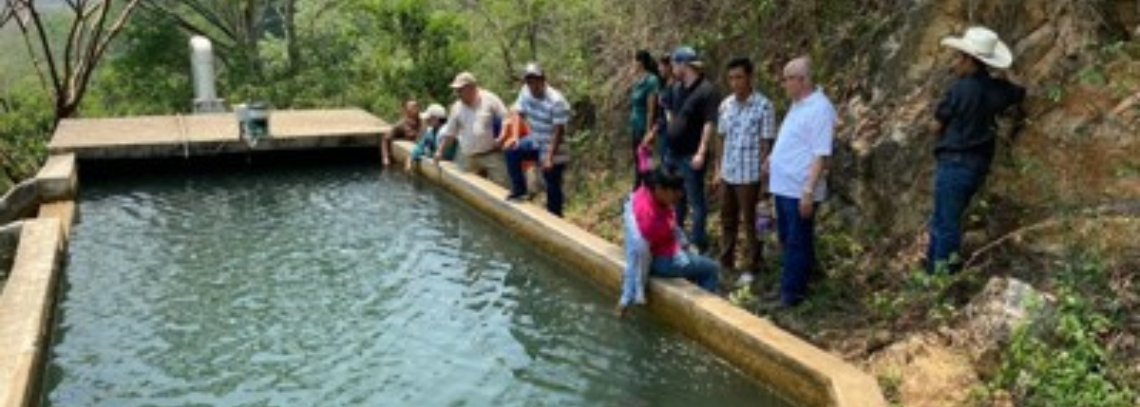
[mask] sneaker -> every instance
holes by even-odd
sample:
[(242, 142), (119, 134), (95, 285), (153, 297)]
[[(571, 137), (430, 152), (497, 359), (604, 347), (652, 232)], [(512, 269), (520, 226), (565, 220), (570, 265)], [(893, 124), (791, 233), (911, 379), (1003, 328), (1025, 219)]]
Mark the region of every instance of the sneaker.
[(752, 272), (748, 272), (746, 271), (739, 276), (736, 282), (736, 287), (744, 287), (749, 286), (755, 281), (754, 276)]

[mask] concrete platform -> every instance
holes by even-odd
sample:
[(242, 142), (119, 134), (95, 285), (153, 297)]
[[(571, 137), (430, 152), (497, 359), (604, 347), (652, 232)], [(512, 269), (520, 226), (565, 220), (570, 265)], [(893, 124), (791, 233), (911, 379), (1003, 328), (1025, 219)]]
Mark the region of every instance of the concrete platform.
[(270, 118), (270, 136), (261, 140), (253, 147), (239, 139), (238, 124), (233, 113), (179, 116), (158, 116), (92, 119), (68, 119), (61, 122), (48, 145), (49, 152), (54, 155), (72, 153), (79, 159), (106, 159), (184, 157), (231, 153), (348, 147), (378, 146), (380, 136), (390, 131), (391, 125), (361, 109), (331, 110), (272, 111)]

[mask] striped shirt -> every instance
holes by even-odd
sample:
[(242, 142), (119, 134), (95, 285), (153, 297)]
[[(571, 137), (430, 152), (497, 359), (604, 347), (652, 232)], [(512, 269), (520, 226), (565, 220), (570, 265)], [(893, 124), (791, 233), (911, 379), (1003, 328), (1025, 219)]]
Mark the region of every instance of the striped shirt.
[(719, 106), (717, 131), (724, 137), (724, 147), (721, 162), (721, 177), (727, 184), (738, 185), (752, 184), (760, 181), (762, 163), (761, 150), (762, 140), (771, 140), (775, 138), (775, 114), (772, 105), (766, 97), (759, 92), (754, 92), (743, 102), (738, 101), (735, 95), (727, 97)]
[[(525, 85), (520, 92), (516, 104), (517, 109), (525, 116), (531, 131), (528, 137), (533, 139), (541, 148), (540, 154), (545, 157), (552, 142), (556, 126), (560, 125), (564, 126), (568, 124), (571, 114), (569, 104), (562, 94), (552, 87), (547, 86), (542, 98), (534, 97)], [(563, 137), (553, 158), (554, 164), (562, 164), (569, 161), (568, 144), (567, 136), (564, 132)]]

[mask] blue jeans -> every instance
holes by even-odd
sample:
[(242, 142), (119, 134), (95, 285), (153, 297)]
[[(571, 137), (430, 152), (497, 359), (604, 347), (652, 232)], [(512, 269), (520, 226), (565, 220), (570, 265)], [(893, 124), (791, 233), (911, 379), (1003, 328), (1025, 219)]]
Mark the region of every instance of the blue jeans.
[(691, 163), (693, 155), (681, 157), (669, 156), (667, 165), (679, 169), (684, 179), (685, 197), (675, 207), (677, 223), (683, 228), (691, 205), (693, 214), (692, 226), (689, 232), (689, 240), (701, 252), (708, 250), (707, 221), (707, 207), (705, 185), (705, 174), (709, 163), (698, 170), (693, 169)]
[(719, 285), (719, 265), (714, 261), (706, 257), (682, 250), (673, 256), (654, 256), (650, 266), (650, 275), (669, 278), (685, 278), (709, 292), (716, 292)]
[(950, 264), (951, 259), (959, 252), (961, 244), (961, 219), (971, 199), (980, 188), (984, 181), (988, 171), (983, 167), (969, 163), (954, 160), (940, 159), (936, 167), (935, 181), (934, 211), (929, 224), (929, 232), (930, 242), (928, 247), (926, 269), (929, 273), (936, 271), (939, 265), (945, 265), (948, 272), (955, 272), (960, 263)]
[(775, 195), (777, 222), (777, 233), (782, 246), (782, 265), (783, 269), (780, 288), (781, 302), (785, 305), (795, 305), (805, 300), (810, 270), (815, 261), (814, 212), (812, 217), (806, 219), (801, 216), (799, 211), (800, 199), (796, 198), (791, 198)]
[[(523, 139), (514, 149), (508, 150), (505, 154), (508, 174), (511, 181), (511, 196), (524, 196), (527, 191), (526, 178), (522, 166), (523, 161), (541, 161), (540, 156), (544, 151), (544, 146), (531, 139)], [(563, 175), (567, 164), (555, 164), (551, 169), (542, 171), (543, 178), (546, 190), (546, 205), (549, 212), (559, 217), (563, 215), (564, 196), (563, 191)]]

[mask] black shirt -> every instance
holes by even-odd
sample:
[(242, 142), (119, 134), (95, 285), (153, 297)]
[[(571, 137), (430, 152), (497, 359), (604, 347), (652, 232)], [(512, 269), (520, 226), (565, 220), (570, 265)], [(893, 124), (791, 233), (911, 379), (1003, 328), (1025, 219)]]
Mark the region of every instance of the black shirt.
[(690, 87), (684, 87), (683, 82), (677, 81), (672, 91), (669, 109), (673, 114), (672, 120), (669, 124), (666, 136), (671, 154), (678, 157), (686, 157), (695, 154), (699, 147), (704, 125), (716, 121), (720, 99), (714, 86), (702, 75)]
[(987, 165), (993, 154), (997, 127), (996, 117), (1010, 107), (1021, 102), (1025, 96), (1025, 89), (1006, 80), (993, 78), (984, 70), (980, 70), (974, 74), (958, 79), (952, 86), (937, 107), (935, 114), (936, 118), (943, 126), (943, 133), (936, 144), (935, 151), (936, 157), (948, 153), (968, 154), (983, 159)]

